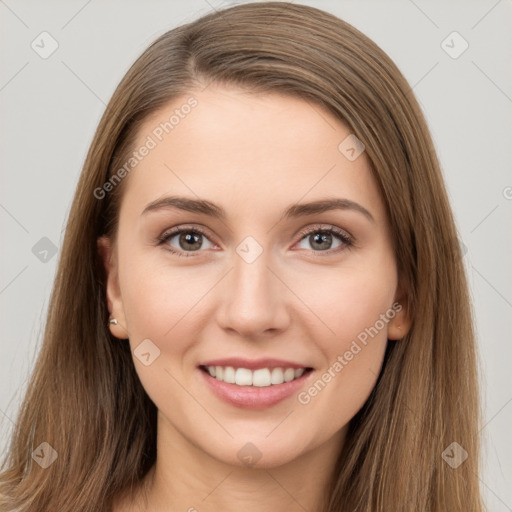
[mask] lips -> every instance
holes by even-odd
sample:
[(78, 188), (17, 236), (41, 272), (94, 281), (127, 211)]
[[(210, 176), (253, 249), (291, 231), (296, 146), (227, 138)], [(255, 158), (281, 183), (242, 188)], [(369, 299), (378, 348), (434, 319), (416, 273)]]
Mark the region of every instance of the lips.
[(265, 359), (251, 360), (240, 358), (230, 358), (206, 361), (198, 367), (210, 389), (214, 392), (216, 396), (229, 404), (244, 408), (264, 408), (278, 403), (300, 390), (312, 372), (314, 368), (295, 362), (276, 359)]

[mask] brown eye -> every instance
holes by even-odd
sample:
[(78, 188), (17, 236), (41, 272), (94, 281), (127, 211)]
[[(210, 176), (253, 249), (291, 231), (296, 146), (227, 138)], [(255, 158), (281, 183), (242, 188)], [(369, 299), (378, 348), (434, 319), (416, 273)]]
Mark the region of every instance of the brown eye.
[(195, 251), (201, 248), (202, 242), (202, 234), (197, 233), (193, 232), (180, 232), (178, 240), (178, 244), (180, 249), (191, 250)]
[(351, 237), (332, 225), (331, 228), (314, 228), (301, 232), (302, 237), (299, 243), (305, 243), (310, 247), (300, 247), (302, 248), (316, 252), (326, 252), (330, 254), (351, 246), (352, 242)]
[[(201, 248), (211, 248), (213, 245), (202, 231), (197, 228), (183, 228), (165, 233), (159, 240), (160, 244), (165, 245), (169, 251), (180, 256), (192, 256), (186, 253), (200, 252)], [(210, 246), (203, 247), (205, 240)]]

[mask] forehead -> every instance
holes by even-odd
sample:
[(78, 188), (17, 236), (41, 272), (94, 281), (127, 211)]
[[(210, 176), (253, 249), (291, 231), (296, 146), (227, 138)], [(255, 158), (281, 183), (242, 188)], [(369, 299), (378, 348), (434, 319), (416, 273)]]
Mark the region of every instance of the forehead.
[(139, 129), (135, 150), (147, 146), (151, 146), (130, 173), (126, 195), (142, 209), (145, 204), (162, 195), (179, 193), (211, 199), (224, 205), (229, 211), (229, 203), (257, 211), (271, 203), (280, 207), (303, 198), (311, 200), (328, 195), (341, 195), (378, 208), (381, 200), (365, 153), (351, 161), (342, 150), (347, 139), (353, 136), (349, 128), (322, 106), (296, 97), (280, 94), (255, 94), (247, 91), (211, 85), (203, 91), (194, 91), (174, 99), (147, 119)]

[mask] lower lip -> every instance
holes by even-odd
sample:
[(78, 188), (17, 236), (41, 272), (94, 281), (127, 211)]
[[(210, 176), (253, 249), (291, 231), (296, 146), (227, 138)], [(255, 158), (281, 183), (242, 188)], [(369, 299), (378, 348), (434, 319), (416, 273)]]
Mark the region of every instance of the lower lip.
[(284, 400), (300, 390), (313, 371), (307, 371), (300, 377), (292, 381), (266, 387), (246, 386), (239, 386), (235, 384), (231, 384), (218, 380), (202, 369), (197, 369), (203, 376), (206, 382), (217, 396), (229, 404), (242, 408), (254, 409), (270, 407)]

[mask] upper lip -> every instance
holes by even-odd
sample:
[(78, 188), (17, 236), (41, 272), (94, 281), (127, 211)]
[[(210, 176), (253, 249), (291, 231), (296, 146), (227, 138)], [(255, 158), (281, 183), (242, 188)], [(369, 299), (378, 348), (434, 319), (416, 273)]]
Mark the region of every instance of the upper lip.
[(311, 368), (310, 366), (299, 363), (272, 358), (248, 359), (237, 357), (226, 358), (210, 360), (200, 364), (199, 366), (217, 366), (226, 367), (230, 366), (236, 368), (256, 369), (267, 368), (292, 368), (296, 369), (303, 368)]

